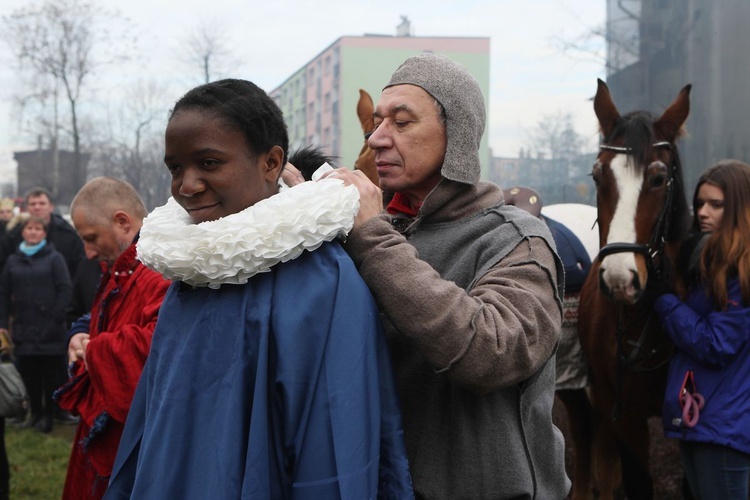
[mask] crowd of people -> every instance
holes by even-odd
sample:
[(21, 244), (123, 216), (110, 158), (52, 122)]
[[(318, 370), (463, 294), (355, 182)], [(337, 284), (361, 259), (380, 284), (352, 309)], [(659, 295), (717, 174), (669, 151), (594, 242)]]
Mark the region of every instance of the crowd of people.
[[(464, 67), (442, 56), (427, 53), (404, 60), (383, 90), (374, 112), (375, 128), (367, 142), (375, 153), (380, 185), (347, 168), (332, 169), (307, 182), (288, 161), (289, 141), (281, 110), (265, 92), (249, 81), (226, 79), (193, 88), (175, 103), (165, 130), (165, 163), (172, 176), (170, 201), (150, 213), (129, 183), (111, 178), (92, 179), (76, 194), (70, 208), (73, 227), (54, 212), (51, 194), (39, 188), (26, 194), (27, 215), (13, 224), (13, 208), (0, 203), (3, 232), (0, 241), (0, 329), (8, 330), (15, 344), (15, 357), (32, 401), (26, 424), (48, 433), (56, 416), (78, 420), (62, 498), (68, 499), (257, 498), (423, 498), (427, 499), (566, 498), (572, 486), (565, 470), (563, 434), (552, 424), (556, 355), (561, 336), (565, 272), (547, 223), (505, 201), (500, 187), (480, 180), (479, 147), (486, 121), (484, 99), (476, 81)], [(684, 267), (674, 290), (667, 286), (654, 306), (675, 346), (664, 410), (665, 434), (680, 440), (685, 473), (696, 498), (746, 498), (750, 467), (750, 393), (744, 388), (750, 374), (750, 167), (732, 159), (709, 168), (696, 186), (694, 233), (683, 246)], [(0, 456), (0, 500), (8, 495), (8, 471)], [(701, 408), (697, 422), (685, 406)]]

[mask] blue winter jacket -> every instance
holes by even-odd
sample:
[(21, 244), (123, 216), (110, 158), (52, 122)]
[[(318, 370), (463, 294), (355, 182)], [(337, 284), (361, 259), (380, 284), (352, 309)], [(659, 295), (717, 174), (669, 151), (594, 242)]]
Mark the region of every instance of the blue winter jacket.
[[(734, 278), (728, 282), (729, 305), (725, 311), (718, 311), (702, 286), (693, 287), (684, 303), (672, 293), (659, 297), (655, 303), (655, 308), (667, 333), (677, 348), (670, 365), (663, 411), (663, 420), (666, 437), (723, 445), (750, 454), (750, 306), (743, 304), (738, 280)], [(700, 411), (697, 425), (691, 429), (682, 422), (682, 408), (678, 400), (687, 370), (693, 370), (696, 389), (705, 399), (705, 407)]]

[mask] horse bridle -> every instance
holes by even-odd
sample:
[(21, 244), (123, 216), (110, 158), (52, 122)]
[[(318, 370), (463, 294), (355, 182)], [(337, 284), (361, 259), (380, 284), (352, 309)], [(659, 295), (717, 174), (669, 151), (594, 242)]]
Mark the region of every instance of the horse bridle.
[[(668, 232), (670, 219), (667, 215), (672, 203), (674, 188), (674, 172), (675, 166), (673, 161), (668, 167), (667, 193), (659, 214), (655, 228), (648, 243), (644, 244), (617, 242), (608, 244), (601, 248), (597, 257), (600, 262), (607, 256), (618, 253), (639, 253), (645, 256), (648, 274), (660, 274), (663, 270), (661, 257)], [(629, 342), (631, 349), (628, 355), (623, 354), (623, 343), (627, 332), (634, 324), (623, 326), (622, 317), (618, 313), (617, 324), (617, 381), (615, 391), (615, 401), (611, 418), (615, 421), (619, 419), (622, 401), (620, 396), (625, 367), (637, 372), (653, 371), (660, 368), (666, 364), (671, 356), (649, 368), (640, 367), (636, 364), (652, 357), (657, 351), (642, 353), (647, 336), (648, 327), (653, 318), (653, 310), (645, 323), (640, 335), (635, 342)], [(599, 149), (620, 153), (631, 154), (633, 148), (602, 144)], [(661, 141), (653, 144), (653, 148), (672, 148), (672, 144), (666, 141)]]
[[(660, 271), (661, 257), (668, 232), (670, 219), (666, 216), (672, 203), (674, 188), (673, 175), (674, 165), (668, 165), (668, 171), (669, 179), (666, 186), (667, 190), (665, 201), (661, 208), (657, 222), (648, 244), (616, 242), (603, 246), (598, 253), (600, 263), (606, 256), (618, 253), (639, 253), (645, 256), (648, 273)], [(632, 153), (632, 148), (602, 144), (599, 149), (628, 154)], [(672, 148), (672, 144), (666, 141), (661, 141), (653, 144), (653, 148)]]

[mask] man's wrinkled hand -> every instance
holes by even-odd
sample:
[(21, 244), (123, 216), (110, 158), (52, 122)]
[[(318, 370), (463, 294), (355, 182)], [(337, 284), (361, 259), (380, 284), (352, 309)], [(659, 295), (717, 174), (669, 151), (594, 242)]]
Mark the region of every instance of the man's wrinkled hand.
[(360, 197), (360, 207), (354, 222), (354, 229), (358, 226), (381, 213), (383, 209), (383, 197), (382, 190), (376, 185), (371, 182), (364, 173), (358, 170), (351, 170), (347, 168), (339, 168), (325, 174), (321, 178), (337, 178), (343, 180), (345, 185), (354, 185), (358, 190)]

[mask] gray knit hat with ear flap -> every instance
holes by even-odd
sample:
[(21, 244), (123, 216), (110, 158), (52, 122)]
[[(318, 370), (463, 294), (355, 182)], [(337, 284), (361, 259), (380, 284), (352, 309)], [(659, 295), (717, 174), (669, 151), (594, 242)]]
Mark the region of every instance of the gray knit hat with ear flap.
[(397, 85), (407, 84), (419, 86), (437, 100), (444, 108), (446, 115), (447, 148), (441, 172), (442, 176), (448, 179), (463, 183), (474, 184), (480, 180), (481, 166), (479, 155), (479, 148), (485, 125), (486, 118), (484, 100), (478, 83), (464, 66), (443, 56), (430, 53), (423, 53), (419, 55), (408, 58), (394, 73), (386, 88)]

